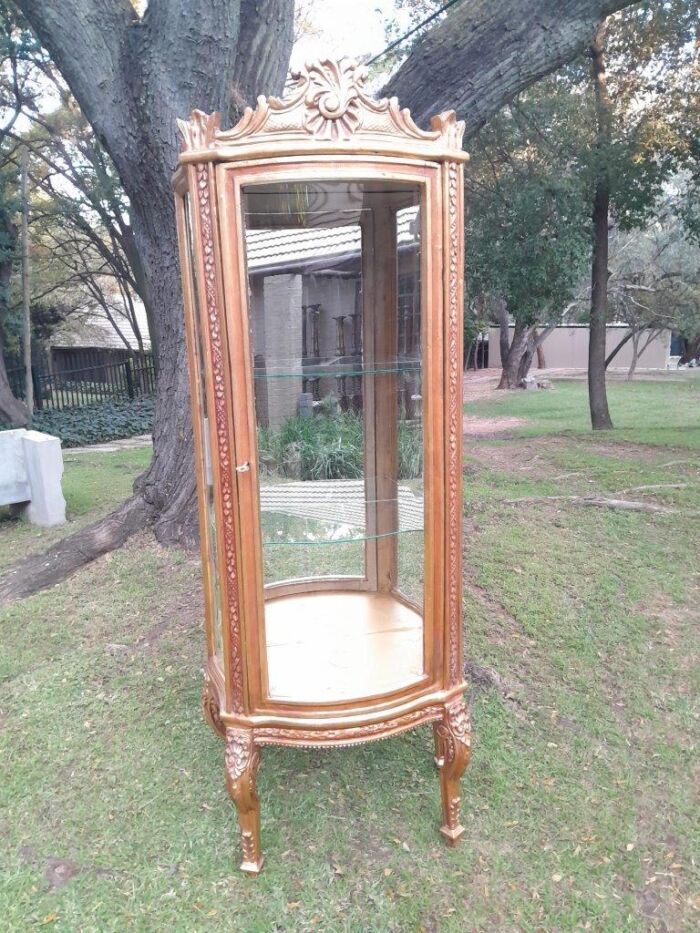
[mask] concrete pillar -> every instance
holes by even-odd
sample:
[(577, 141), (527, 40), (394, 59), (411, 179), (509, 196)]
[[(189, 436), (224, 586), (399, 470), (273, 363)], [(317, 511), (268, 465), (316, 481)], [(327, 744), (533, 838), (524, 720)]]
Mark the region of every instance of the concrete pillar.
[[(264, 326), (264, 353), (267, 372), (267, 402), (269, 427), (276, 431), (288, 418), (297, 416), (299, 400), (302, 389), (301, 367), (302, 349), (302, 328), (301, 324), (302, 304), (302, 280), (300, 275), (281, 274), (266, 277), (263, 284)], [(298, 377), (294, 376), (279, 378), (284, 373), (299, 373)]]

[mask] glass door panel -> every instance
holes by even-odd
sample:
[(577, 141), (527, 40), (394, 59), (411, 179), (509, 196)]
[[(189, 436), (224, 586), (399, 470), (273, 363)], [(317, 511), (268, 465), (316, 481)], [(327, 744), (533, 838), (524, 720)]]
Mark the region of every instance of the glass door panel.
[[(344, 699), (361, 689), (357, 681), (360, 671), (383, 693), (420, 678), (424, 670), (422, 629), (424, 526), (420, 279), (420, 189), (415, 185), (392, 181), (316, 182), (246, 185), (243, 190), (250, 337), (253, 362), (264, 580), (269, 596), (284, 593), (301, 622), (296, 627), (276, 598), (265, 607), (270, 695), (292, 697), (285, 679), (287, 670), (302, 671), (312, 699)], [(320, 662), (309, 657), (308, 645), (323, 656)], [(405, 664), (391, 655), (398, 645)], [(332, 592), (345, 603), (332, 603)], [(349, 589), (370, 595), (350, 596)]]

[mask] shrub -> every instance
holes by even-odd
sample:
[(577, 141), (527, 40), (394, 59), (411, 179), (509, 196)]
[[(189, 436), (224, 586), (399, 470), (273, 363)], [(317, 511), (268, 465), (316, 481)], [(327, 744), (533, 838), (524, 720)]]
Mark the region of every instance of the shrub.
[(149, 396), (136, 399), (115, 399), (82, 407), (62, 410), (42, 410), (35, 412), (32, 421), (32, 428), (60, 437), (64, 447), (72, 447), (108, 441), (148, 433), (152, 430), (154, 410), (154, 398)]
[[(264, 427), (259, 427), (258, 440), (260, 460), (265, 472), (304, 480), (361, 478), (364, 474), (363, 426), (361, 416), (339, 412), (333, 415), (318, 414), (308, 418), (296, 417), (287, 419), (276, 432)], [(399, 425), (398, 446), (398, 473), (400, 480), (420, 477), (422, 470), (422, 431), (418, 425), (401, 421)]]

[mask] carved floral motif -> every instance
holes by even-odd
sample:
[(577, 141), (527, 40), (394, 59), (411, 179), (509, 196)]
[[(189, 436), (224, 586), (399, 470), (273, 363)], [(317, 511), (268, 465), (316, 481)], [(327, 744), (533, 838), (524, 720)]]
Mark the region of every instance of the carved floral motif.
[(256, 776), (261, 759), (256, 747), (253, 731), (249, 729), (226, 728), (226, 739), (225, 763), (228, 791), (236, 806), (241, 833), (241, 843), (243, 855), (242, 870), (256, 875), (262, 867), (263, 859), (261, 850), (259, 800), (256, 787)]
[(207, 148), (214, 143), (215, 135), (220, 126), (220, 114), (216, 112), (209, 114), (199, 110), (194, 110), (189, 121), (178, 119), (177, 124), (183, 140), (183, 149), (198, 149)]
[(309, 133), (322, 139), (349, 139), (361, 124), (360, 89), (365, 81), (367, 73), (366, 69), (348, 60), (337, 62), (330, 60), (323, 60), (306, 67), (303, 71), (293, 72), (293, 77), (305, 87), (305, 103), (308, 110), (303, 125)]
[(441, 830), (451, 844), (455, 843), (464, 831), (460, 823), (460, 808), (461, 800), (459, 782), (470, 760), (471, 748), (471, 737), (469, 713), (463, 697), (460, 696), (445, 705), (443, 718), (435, 727), (444, 756), (439, 763), (443, 803), (443, 817), (444, 823)]
[(227, 741), (225, 755), (225, 763), (228, 779), (233, 782), (239, 782), (249, 769), (254, 769), (260, 761), (256, 753), (251, 730), (229, 728), (225, 731)]
[(460, 579), (462, 550), (461, 533), (461, 455), (462, 433), (461, 396), (461, 359), (460, 346), (461, 310), (459, 306), (459, 286), (461, 270), (461, 257), (459, 247), (461, 239), (458, 227), (459, 209), (459, 189), (458, 164), (450, 162), (447, 169), (448, 203), (448, 302), (447, 315), (449, 360), (448, 367), (448, 478), (447, 501), (448, 543), (448, 576), (447, 621), (449, 637), (449, 686), (456, 686), (462, 678), (460, 659), (460, 644), (462, 615)]
[(308, 730), (274, 727), (261, 727), (255, 731), (256, 743), (261, 745), (274, 743), (304, 746), (312, 746), (324, 744), (348, 745), (363, 741), (370, 741), (385, 738), (404, 730), (440, 718), (443, 714), (443, 706), (428, 706), (423, 709), (414, 711), (399, 717), (378, 723), (372, 723), (354, 727), (347, 727), (340, 729), (322, 729)]

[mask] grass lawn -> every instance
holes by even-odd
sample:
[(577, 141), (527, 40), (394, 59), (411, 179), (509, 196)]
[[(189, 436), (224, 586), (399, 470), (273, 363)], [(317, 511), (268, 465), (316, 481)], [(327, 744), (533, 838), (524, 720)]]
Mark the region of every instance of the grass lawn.
[[(438, 835), (439, 801), (429, 728), (359, 748), (319, 751), (265, 748), (259, 776), (267, 867), (257, 880), (239, 875), (236, 817), (223, 785), (223, 745), (200, 720), (202, 642), (198, 561), (191, 555), (161, 548), (144, 534), (64, 583), (0, 612), (0, 929), (24, 930), (43, 925), (58, 931), (325, 930), (336, 931), (691, 930), (700, 922), (699, 823), (693, 776), (697, 742), (700, 510), (698, 460), (700, 381), (613, 385), (610, 405), (619, 430), (595, 438), (586, 431), (585, 386), (559, 382), (551, 392), (515, 393), (469, 405), (470, 414), (521, 416), (528, 422), (505, 437), (468, 441), (465, 465), (465, 644), (469, 661), (498, 673), (497, 685), (473, 690), (474, 757), (463, 783), (464, 837), (458, 850), (445, 849)], [(126, 495), (148, 452), (67, 455), (65, 489), (74, 525), (101, 514)], [(609, 511), (542, 497), (596, 491), (666, 505), (669, 514)], [(41, 547), (56, 536), (6, 522), (0, 523), (0, 563)]]

